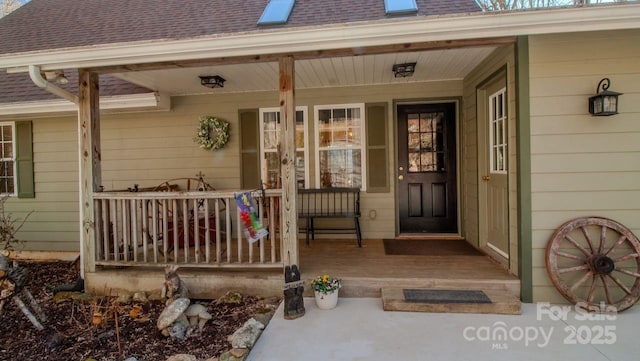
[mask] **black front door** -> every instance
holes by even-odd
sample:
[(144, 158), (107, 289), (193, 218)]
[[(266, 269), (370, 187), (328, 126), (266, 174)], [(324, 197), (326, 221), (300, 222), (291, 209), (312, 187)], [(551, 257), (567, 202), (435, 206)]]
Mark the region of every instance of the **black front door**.
[(432, 104), (399, 105), (398, 110), (398, 192), (399, 232), (404, 233), (444, 233), (457, 232), (456, 167), (455, 102)]

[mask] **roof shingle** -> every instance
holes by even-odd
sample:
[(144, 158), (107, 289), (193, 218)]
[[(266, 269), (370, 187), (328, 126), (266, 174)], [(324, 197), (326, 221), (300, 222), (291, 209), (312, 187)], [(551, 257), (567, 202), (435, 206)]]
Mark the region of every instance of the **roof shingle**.
[[(269, 0), (81, 0), (34, 0), (0, 20), (0, 54), (18, 53), (22, 52), (146, 40), (173, 39), (183, 39), (201, 36), (261, 30), (257, 22)], [(384, 19), (389, 17), (385, 15), (383, 0), (297, 0), (287, 24), (276, 26), (286, 28)], [(417, 16), (440, 15), (481, 11), (473, 0), (417, 0), (419, 10)]]

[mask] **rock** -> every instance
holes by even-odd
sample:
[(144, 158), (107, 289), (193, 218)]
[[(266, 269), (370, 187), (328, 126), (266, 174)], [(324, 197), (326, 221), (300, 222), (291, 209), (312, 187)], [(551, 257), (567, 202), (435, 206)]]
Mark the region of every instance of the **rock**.
[(166, 361), (197, 361), (197, 360), (196, 356), (188, 354), (177, 354), (167, 358)]
[(251, 349), (255, 344), (257, 340), (260, 336), (264, 327), (264, 325), (252, 318), (247, 321), (243, 326), (238, 329), (230, 336), (229, 340), (234, 348), (246, 348)]
[(148, 293), (148, 300), (153, 301), (157, 301), (162, 300), (161, 291), (159, 290), (155, 290)]
[(126, 292), (124, 292), (120, 294), (114, 302), (117, 304), (126, 304), (130, 302), (132, 297), (130, 293)]
[(204, 361), (219, 361), (219, 358), (215, 357), (211, 357), (213, 358), (210, 358)]
[(259, 313), (253, 316), (254, 319), (259, 322), (264, 326), (266, 327), (272, 318), (275, 312), (271, 311), (267, 313)]
[(233, 356), (237, 358), (240, 358), (247, 355), (248, 353), (248, 349), (244, 348), (234, 348), (228, 352)]
[(137, 358), (133, 357), (130, 357), (124, 360), (125, 361), (138, 361)]
[(186, 337), (186, 333), (185, 335), (186, 328), (184, 324), (179, 322), (177, 322), (172, 325), (168, 327), (168, 330), (170, 337), (180, 340), (184, 340)]
[(188, 307), (191, 301), (187, 298), (178, 298), (173, 302), (168, 305), (163, 311), (159, 317), (157, 322), (157, 326), (160, 331), (166, 328), (176, 321), (184, 312)]
[(231, 351), (228, 351), (220, 355), (219, 361), (243, 361), (247, 359), (248, 353), (241, 357), (235, 357), (232, 353), (231, 355)]
[(228, 291), (225, 295), (220, 298), (216, 300), (216, 304), (238, 304), (242, 303), (242, 296), (239, 292)]
[(133, 301), (136, 302), (143, 303), (147, 303), (149, 300), (145, 292), (135, 292), (132, 297)]

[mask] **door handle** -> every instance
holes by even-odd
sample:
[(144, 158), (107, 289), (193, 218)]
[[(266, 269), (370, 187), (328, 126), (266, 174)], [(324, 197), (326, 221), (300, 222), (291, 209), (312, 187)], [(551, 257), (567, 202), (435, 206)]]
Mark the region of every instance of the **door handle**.
[(490, 176), (486, 175), (484, 176), (482, 176), (482, 180), (484, 181), (488, 181), (492, 178)]
[(404, 179), (403, 175), (399, 175), (398, 178), (399, 180), (403, 180)]

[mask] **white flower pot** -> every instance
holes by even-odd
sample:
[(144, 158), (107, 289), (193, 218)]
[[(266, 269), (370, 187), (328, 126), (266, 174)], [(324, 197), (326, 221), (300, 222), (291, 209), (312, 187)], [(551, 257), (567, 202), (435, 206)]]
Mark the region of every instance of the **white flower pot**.
[(319, 292), (315, 291), (315, 300), (317, 305), (319, 309), (327, 310), (335, 308), (337, 304), (338, 300), (338, 290), (333, 291), (333, 292), (326, 294)]

